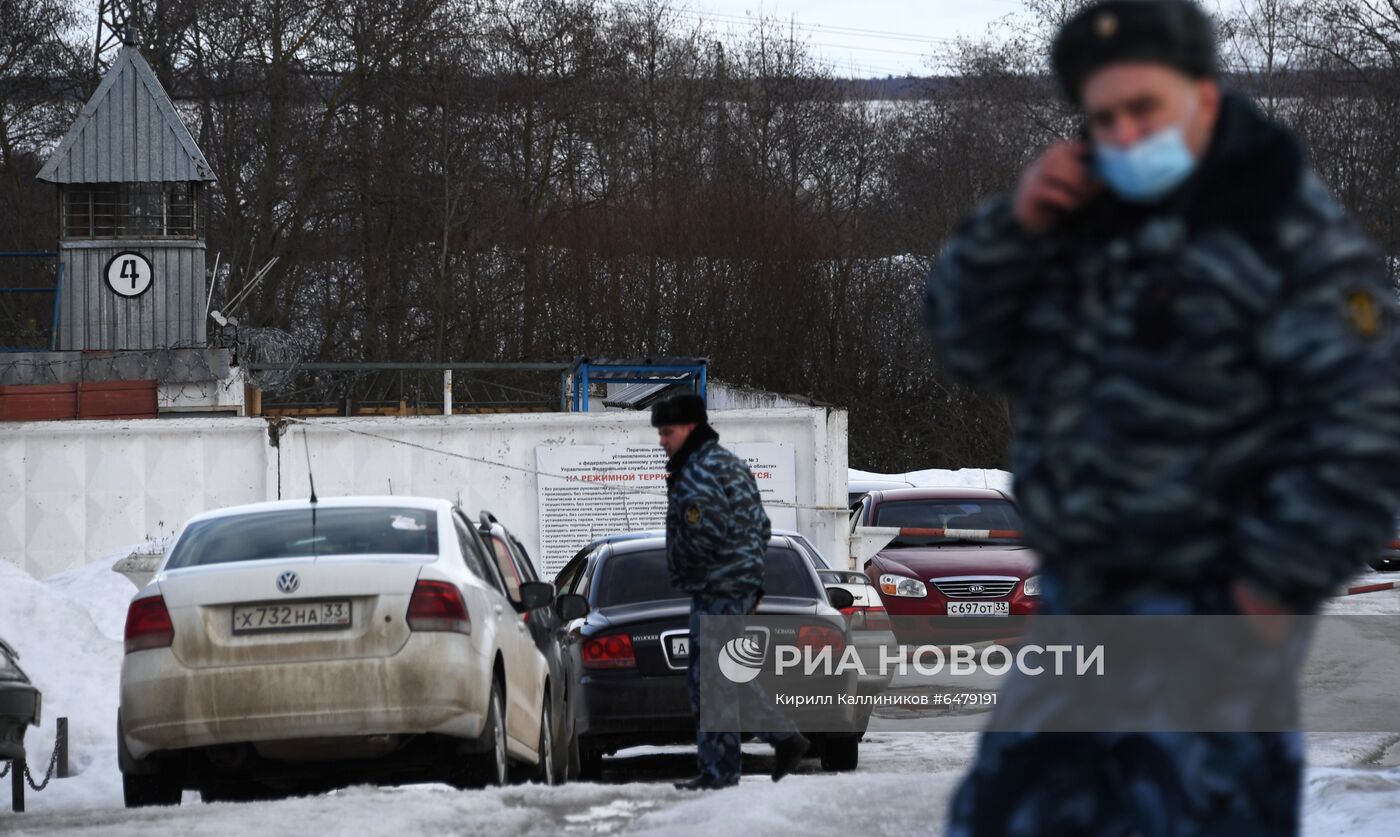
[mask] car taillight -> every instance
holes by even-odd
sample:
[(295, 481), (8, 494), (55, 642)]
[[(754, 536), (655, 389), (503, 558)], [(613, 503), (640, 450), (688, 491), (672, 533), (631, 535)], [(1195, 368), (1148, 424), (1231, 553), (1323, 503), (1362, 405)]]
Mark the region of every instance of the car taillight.
[(173, 643), (173, 625), (162, 596), (158, 595), (133, 601), (129, 606), (124, 633), (124, 646), (126, 655), (144, 649), (168, 647)]
[(797, 636), (797, 647), (819, 649), (829, 647), (837, 654), (843, 653), (846, 645), (845, 638), (842, 632), (828, 626), (809, 626), (800, 627)]
[(882, 607), (864, 607), (856, 606), (840, 611), (847, 616), (849, 627), (855, 630), (888, 630), (892, 627), (886, 609)]
[(471, 623), (460, 590), (450, 582), (419, 580), (415, 586), (408, 608), (407, 623), (411, 630), (453, 632), (471, 634)]
[(623, 634), (619, 634), (591, 639), (582, 646), (582, 663), (585, 668), (596, 669), (630, 668), (636, 666), (636, 660), (630, 636)]

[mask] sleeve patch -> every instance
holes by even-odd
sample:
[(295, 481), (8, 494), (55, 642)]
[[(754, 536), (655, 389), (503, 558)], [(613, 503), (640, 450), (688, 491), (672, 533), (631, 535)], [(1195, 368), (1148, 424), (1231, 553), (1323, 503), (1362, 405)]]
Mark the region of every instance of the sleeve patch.
[(1345, 316), (1348, 323), (1359, 336), (1368, 339), (1374, 338), (1381, 332), (1383, 324), (1384, 309), (1369, 289), (1355, 288), (1345, 292)]

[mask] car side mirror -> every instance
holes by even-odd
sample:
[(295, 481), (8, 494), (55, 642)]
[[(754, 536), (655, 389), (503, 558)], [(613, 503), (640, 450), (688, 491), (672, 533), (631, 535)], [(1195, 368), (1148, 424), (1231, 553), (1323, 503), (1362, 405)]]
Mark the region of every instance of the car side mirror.
[(842, 610), (852, 607), (854, 603), (854, 597), (852, 593), (844, 588), (836, 587), (826, 587), (826, 592), (830, 603), (835, 609)]
[(580, 594), (561, 594), (556, 600), (555, 607), (560, 619), (566, 622), (585, 617), (590, 612), (590, 606), (586, 598)]
[(533, 581), (520, 584), (520, 593), (522, 605), (525, 610), (533, 610), (547, 606), (554, 600), (554, 588), (552, 584), (546, 582)]

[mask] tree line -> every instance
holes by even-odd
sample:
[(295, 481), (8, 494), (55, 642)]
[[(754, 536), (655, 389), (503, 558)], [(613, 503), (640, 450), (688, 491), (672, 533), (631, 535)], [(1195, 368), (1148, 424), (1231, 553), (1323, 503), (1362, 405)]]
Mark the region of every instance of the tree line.
[[(724, 36), (696, 16), (657, 0), (401, 0), (159, 0), (139, 28), (145, 56), (175, 100), (216, 175), (205, 205), (209, 252), (220, 254), (214, 306), (238, 294), (270, 259), (278, 258), (240, 311), (242, 322), (277, 331), (304, 361), (553, 361), (575, 357), (707, 355), (715, 377), (738, 384), (806, 395), (850, 409), (851, 464), (873, 470), (1006, 465), (1012, 406), (947, 379), (919, 325), (919, 295), (931, 258), (975, 203), (1008, 187), (1036, 149), (1077, 125), (1044, 73), (1045, 44), (1081, 0), (1031, 0), (983, 36), (961, 40), (938, 77), (854, 82), (839, 77), (794, 30), (769, 19)], [(1400, 253), (1400, 185), (1393, 176), (1400, 151), (1400, 17), (1388, 5), (1346, 0), (1251, 0), (1219, 20), (1233, 82), (1303, 134), (1321, 174), (1389, 253)], [(63, 0), (0, 0), (0, 250), (52, 248), (57, 234), (54, 189), (33, 177), (96, 84), (86, 7)]]

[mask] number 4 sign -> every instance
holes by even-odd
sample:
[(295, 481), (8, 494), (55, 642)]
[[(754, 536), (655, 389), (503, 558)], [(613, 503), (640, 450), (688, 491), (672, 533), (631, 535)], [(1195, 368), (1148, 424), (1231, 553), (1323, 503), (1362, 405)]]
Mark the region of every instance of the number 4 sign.
[(112, 291), (122, 297), (133, 298), (140, 296), (150, 288), (153, 282), (153, 271), (151, 263), (143, 254), (133, 251), (124, 251), (116, 254), (108, 261), (104, 270), (105, 282)]

